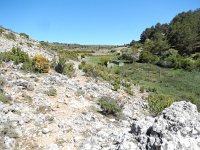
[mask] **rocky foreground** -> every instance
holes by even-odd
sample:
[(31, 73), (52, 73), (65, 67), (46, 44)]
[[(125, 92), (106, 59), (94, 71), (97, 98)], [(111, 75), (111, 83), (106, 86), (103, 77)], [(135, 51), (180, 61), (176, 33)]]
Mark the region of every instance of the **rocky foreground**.
[[(121, 150), (146, 150), (144, 149), (153, 150), (178, 150), (176, 149), (195, 150), (200, 149), (200, 116), (195, 105), (183, 101), (174, 103), (168, 108), (163, 111), (160, 116), (154, 118), (148, 115), (148, 107), (144, 98), (144, 94), (139, 92), (138, 87), (133, 87), (134, 96), (127, 95), (123, 90), (113, 91), (111, 85), (105, 82), (96, 80), (82, 76), (71, 78), (64, 76), (53, 71), (47, 74), (38, 74), (26, 73), (20, 70), (20, 65), (16, 66), (11, 63), (7, 63), (2, 66), (0, 71), (1, 87), (0, 91), (10, 97), (10, 101), (7, 104), (0, 102), (0, 149), (10, 150), (14, 149), (27, 150), (31, 149), (60, 150), (70, 150), (74, 149), (91, 150), (112, 150), (116, 149)], [(117, 100), (123, 107), (123, 115), (119, 118), (107, 117), (98, 112), (101, 110), (97, 104), (97, 100), (103, 96), (109, 96)], [(56, 95), (52, 96), (49, 92), (52, 89), (56, 89)]]

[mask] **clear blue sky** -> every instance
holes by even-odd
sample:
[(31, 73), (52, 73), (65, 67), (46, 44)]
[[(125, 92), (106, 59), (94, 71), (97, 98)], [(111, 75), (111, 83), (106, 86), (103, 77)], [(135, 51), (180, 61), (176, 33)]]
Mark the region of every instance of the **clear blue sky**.
[(183, 11), (194, 10), (200, 7), (200, 0), (1, 0), (0, 19), (0, 25), (18, 32), (24, 32), (30, 35), (32, 38), (44, 41), (87, 44), (123, 44), (128, 43), (132, 40), (138, 40), (142, 31), (146, 28), (156, 24), (157, 22), (164, 23), (168, 23), (177, 14)]

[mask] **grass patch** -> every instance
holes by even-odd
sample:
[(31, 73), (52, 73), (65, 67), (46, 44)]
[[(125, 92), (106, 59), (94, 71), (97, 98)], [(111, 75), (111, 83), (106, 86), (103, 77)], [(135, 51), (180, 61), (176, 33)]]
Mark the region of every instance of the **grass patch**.
[[(112, 69), (113, 73), (117, 72), (120, 77), (121, 78), (125, 78), (132, 81), (132, 83), (139, 84), (141, 87), (141, 91), (142, 93), (145, 89), (147, 91), (156, 93), (160, 95), (165, 95), (166, 97), (170, 97), (176, 101), (183, 100), (190, 101), (195, 104), (197, 105), (199, 112), (200, 110), (200, 73), (196, 71), (190, 72), (182, 70), (176, 69), (171, 69), (161, 68), (157, 66), (151, 64), (147, 64), (133, 63), (134, 64), (129, 64), (119, 68), (120, 67)], [(159, 104), (162, 105), (162, 103)], [(163, 105), (165, 105), (164, 102)]]

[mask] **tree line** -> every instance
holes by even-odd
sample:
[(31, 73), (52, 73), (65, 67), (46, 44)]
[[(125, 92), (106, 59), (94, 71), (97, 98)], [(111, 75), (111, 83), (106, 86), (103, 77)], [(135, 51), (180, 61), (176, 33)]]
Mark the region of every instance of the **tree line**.
[(142, 33), (139, 42), (132, 41), (130, 44), (133, 48), (141, 44), (142, 51), (139, 58), (139, 62), (156, 64), (157, 65), (164, 67), (180, 68), (188, 70), (200, 70), (200, 9), (193, 11), (183, 12), (174, 17), (169, 24), (162, 24), (158, 23), (154, 26), (145, 29)]

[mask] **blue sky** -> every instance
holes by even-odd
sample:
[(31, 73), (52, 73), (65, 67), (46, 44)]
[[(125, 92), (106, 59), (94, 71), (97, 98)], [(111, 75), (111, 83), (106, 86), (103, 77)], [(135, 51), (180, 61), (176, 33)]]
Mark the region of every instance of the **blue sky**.
[(169, 23), (174, 16), (183, 11), (194, 10), (200, 7), (200, 0), (136, 0), (64, 0), (1, 0), (0, 19), (0, 25), (18, 32), (25, 32), (35, 39), (52, 42), (76, 43), (85, 44), (123, 44), (128, 43), (132, 40), (138, 40), (142, 31), (146, 28), (156, 24), (157, 22), (164, 23)]

